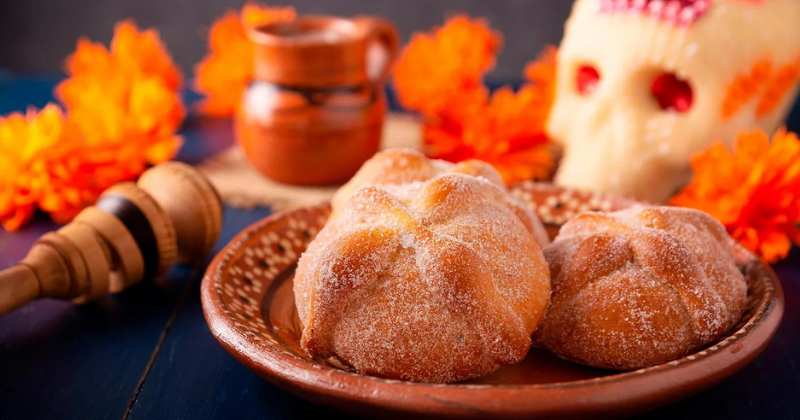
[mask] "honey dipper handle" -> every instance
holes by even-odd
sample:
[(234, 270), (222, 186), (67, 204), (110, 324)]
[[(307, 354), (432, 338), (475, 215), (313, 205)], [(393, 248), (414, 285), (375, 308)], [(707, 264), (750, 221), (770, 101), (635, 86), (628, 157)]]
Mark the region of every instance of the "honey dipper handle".
[(4, 315), (25, 304), (40, 297), (41, 291), (38, 279), (36, 275), (32, 269), (25, 265), (18, 265), (0, 272), (0, 316)]

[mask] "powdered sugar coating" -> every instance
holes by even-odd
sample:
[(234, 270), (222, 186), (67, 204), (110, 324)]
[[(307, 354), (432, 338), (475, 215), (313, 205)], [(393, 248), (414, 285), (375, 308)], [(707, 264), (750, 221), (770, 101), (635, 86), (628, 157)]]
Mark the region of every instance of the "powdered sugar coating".
[[(450, 173), (458, 173), (483, 178), (505, 191), (506, 188), (499, 173), (490, 165), (484, 162), (476, 160), (469, 160), (454, 164), (443, 160), (430, 159), (414, 149), (387, 149), (376, 154), (364, 164), (355, 176), (337, 191), (332, 200), (333, 218), (337, 217), (339, 210), (359, 188), (366, 186), (399, 185), (409, 183), (426, 181), (443, 174)], [(545, 229), (538, 217), (531, 210), (515, 197), (507, 195), (505, 199), (508, 205), (520, 219), (542, 247), (549, 243), (549, 238)]]
[(722, 226), (707, 214), (694, 210), (669, 207), (636, 207), (612, 213), (583, 213), (562, 226), (557, 239), (544, 250), (551, 270), (553, 292), (550, 306), (534, 339), (563, 358), (598, 367), (618, 369), (634, 369), (666, 362), (708, 345), (737, 323), (746, 305), (746, 283), (734, 260), (733, 244)]
[(301, 344), (312, 357), (323, 359), (333, 357), (363, 374), (425, 382), (450, 382), (488, 374), (502, 364), (514, 363), (523, 359), (530, 345), (530, 337), (542, 316), (549, 299), (550, 287), (548, 268), (538, 244), (508, 204), (506, 191), (486, 179), (460, 174), (445, 174), (426, 181), (359, 188), (339, 209), (338, 215), (330, 220), (300, 259), (294, 285), (296, 304), (304, 327)]

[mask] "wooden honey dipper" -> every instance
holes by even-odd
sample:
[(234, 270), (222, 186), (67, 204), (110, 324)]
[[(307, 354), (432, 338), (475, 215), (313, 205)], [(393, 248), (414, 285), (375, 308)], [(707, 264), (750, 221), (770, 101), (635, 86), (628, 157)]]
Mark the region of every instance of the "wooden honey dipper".
[(157, 276), (177, 261), (184, 262), (198, 261), (211, 250), (220, 234), (222, 221), (222, 205), (219, 196), (208, 180), (188, 165), (176, 162), (169, 162), (154, 167), (144, 172), (137, 183), (128, 182), (115, 185), (102, 194), (95, 206), (86, 208), (69, 224), (38, 239), (26, 257), (15, 266), (0, 272), (0, 316), (35, 299), (49, 297), (83, 303), (98, 299), (110, 293), (117, 293), (145, 278)]

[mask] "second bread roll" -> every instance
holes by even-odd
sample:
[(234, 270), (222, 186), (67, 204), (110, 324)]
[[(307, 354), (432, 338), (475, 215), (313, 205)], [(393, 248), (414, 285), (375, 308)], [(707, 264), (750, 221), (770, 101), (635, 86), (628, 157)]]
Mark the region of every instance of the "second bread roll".
[(747, 288), (742, 274), (735, 264), (732, 243), (724, 228), (709, 215), (695, 210), (670, 207), (636, 207), (612, 213), (584, 213), (566, 223), (553, 243), (544, 250), (551, 269), (553, 292), (550, 306), (535, 337), (536, 341), (563, 358), (596, 367), (626, 370), (664, 363), (700, 349), (714, 341), (736, 324), (745, 308)]

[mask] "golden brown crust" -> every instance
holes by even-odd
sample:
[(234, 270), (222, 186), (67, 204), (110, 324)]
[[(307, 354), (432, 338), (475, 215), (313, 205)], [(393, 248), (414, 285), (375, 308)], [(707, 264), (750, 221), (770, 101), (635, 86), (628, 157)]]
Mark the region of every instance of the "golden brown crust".
[(451, 382), (490, 373), (500, 365), (517, 362), (524, 358), (530, 345), (530, 337), (542, 316), (549, 298), (550, 282), (546, 263), (537, 243), (507, 204), (505, 191), (485, 179), (459, 174), (446, 174), (425, 182), (358, 189), (339, 209), (339, 216), (330, 220), (300, 259), (294, 283), (294, 290), (299, 314), (304, 326), (301, 344), (311, 356), (321, 359), (333, 357), (365, 374), (424, 382)]
[(574, 218), (563, 226), (556, 240), (544, 250), (551, 271), (553, 292), (550, 305), (534, 340), (563, 358), (598, 367), (617, 369), (635, 369), (672, 360), (705, 346), (718, 338), (736, 323), (744, 310), (746, 298), (746, 283), (734, 260), (732, 242), (721, 225), (704, 212), (668, 207), (637, 207), (613, 213), (585, 213)]
[[(489, 164), (478, 160), (471, 160), (460, 162), (455, 164), (441, 160), (429, 159), (420, 152), (409, 149), (389, 149), (378, 153), (365, 163), (354, 177), (337, 191), (332, 200), (333, 213), (332, 218), (337, 217), (339, 210), (358, 189), (365, 186), (374, 186), (397, 185), (415, 182), (423, 182), (443, 174), (456, 173), (474, 176), (483, 178), (502, 189), (506, 188), (499, 173)], [(509, 194), (506, 199), (508, 205), (520, 219), (542, 248), (549, 243), (549, 238), (545, 229), (538, 217), (523, 204)]]

